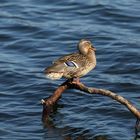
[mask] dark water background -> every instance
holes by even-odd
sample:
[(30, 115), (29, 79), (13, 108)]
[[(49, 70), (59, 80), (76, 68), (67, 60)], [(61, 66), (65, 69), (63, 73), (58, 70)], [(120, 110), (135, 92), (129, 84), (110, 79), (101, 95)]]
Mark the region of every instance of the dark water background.
[(66, 91), (58, 103), (57, 111), (53, 116), (53, 121), (51, 125), (45, 124), (41, 121), (42, 107), (40, 104), (40, 100), (51, 95), (58, 85), (65, 81), (64, 79), (53, 81), (46, 79), (43, 73), (44, 68), (48, 66), (53, 60), (65, 54), (75, 52), (78, 41), (82, 38), (86, 38), (91, 40), (97, 49), (97, 68), (91, 72), (80, 80), (88, 86), (111, 90), (123, 96), (140, 109), (140, 21), (140, 0), (87, 0), (89, 1), (79, 0), (58, 1), (52, 0), (41, 0), (37, 1), (33, 0), (0, 0), (0, 139), (3, 140), (11, 139), (18, 140), (92, 140), (134, 140), (135, 136), (135, 131), (134, 126), (136, 121), (133, 115), (123, 106), (109, 98), (97, 95), (91, 95), (75, 90)]

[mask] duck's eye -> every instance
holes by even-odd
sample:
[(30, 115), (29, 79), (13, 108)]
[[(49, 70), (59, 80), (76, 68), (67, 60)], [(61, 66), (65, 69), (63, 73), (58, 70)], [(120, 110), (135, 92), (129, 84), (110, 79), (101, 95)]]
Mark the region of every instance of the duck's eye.
[(72, 61), (68, 61), (64, 63), (66, 66), (70, 67), (74, 67), (78, 68), (78, 65), (74, 62)]

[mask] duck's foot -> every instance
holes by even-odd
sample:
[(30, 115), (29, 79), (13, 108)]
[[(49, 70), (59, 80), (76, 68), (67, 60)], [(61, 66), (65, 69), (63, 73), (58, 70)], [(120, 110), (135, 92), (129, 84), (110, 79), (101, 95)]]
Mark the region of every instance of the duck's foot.
[(72, 78), (71, 81), (72, 84), (79, 84), (80, 82), (80, 78)]

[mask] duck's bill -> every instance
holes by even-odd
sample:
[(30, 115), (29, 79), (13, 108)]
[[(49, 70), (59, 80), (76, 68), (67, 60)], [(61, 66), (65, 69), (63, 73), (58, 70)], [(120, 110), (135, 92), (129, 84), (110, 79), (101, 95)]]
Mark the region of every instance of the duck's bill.
[(96, 48), (92, 46), (90, 49), (96, 51)]

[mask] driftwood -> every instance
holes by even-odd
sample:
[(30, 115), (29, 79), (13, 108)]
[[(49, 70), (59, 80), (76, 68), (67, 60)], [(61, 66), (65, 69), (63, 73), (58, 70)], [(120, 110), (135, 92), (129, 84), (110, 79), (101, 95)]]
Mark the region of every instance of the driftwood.
[(74, 82), (71, 80), (67, 80), (67, 81), (60, 85), (55, 91), (53, 95), (47, 98), (41, 100), (41, 101), (43, 105), (43, 120), (45, 117), (45, 120), (49, 118), (49, 114), (50, 115), (52, 111), (53, 113), (53, 108), (54, 106), (61, 96), (61, 95), (65, 90), (70, 89), (77, 89), (85, 92), (91, 94), (99, 94), (104, 96), (108, 96), (109, 97), (126, 106), (134, 115), (137, 119), (135, 128), (136, 132), (137, 133), (140, 117), (140, 111), (139, 111), (127, 100), (123, 97), (112, 92), (108, 90), (101, 89), (88, 87), (83, 84), (79, 82), (79, 83)]
[(60, 85), (56, 90), (53, 95), (48, 98), (44, 99), (41, 100), (42, 104), (46, 106), (54, 105), (58, 100), (61, 96), (62, 93), (67, 89), (72, 89), (70, 88), (77, 89), (78, 89), (82, 91), (86, 92), (90, 94), (98, 94), (102, 95), (107, 96), (119, 102), (127, 107), (136, 117), (137, 118), (140, 120), (140, 112), (127, 100), (123, 97), (112, 92), (108, 90), (94, 88), (88, 87), (87, 88), (84, 84), (80, 83), (70, 82), (72, 81), (68, 80), (67, 81)]

